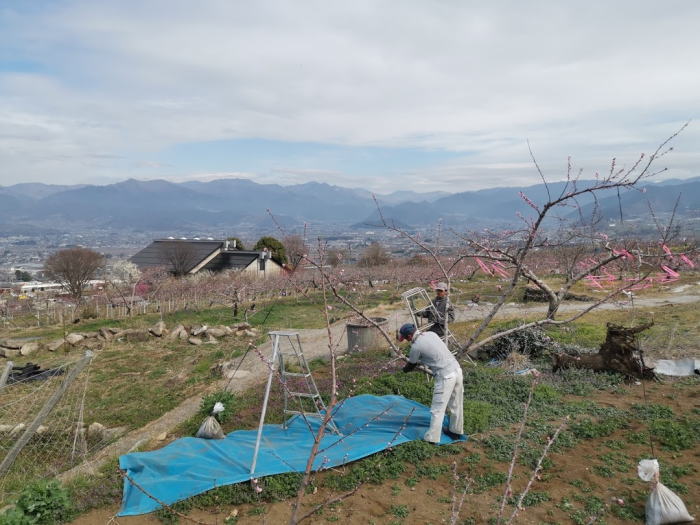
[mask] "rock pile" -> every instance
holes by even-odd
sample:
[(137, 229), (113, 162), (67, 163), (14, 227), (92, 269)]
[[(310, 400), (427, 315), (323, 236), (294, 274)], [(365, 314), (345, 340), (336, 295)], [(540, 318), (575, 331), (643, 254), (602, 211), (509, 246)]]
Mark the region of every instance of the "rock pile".
[[(98, 422), (94, 422), (90, 424), (83, 423), (78, 431), (82, 438), (85, 438), (91, 442), (99, 442), (110, 441), (123, 434), (127, 431), (127, 427), (118, 427), (108, 428)], [(5, 435), (9, 435), (9, 437), (17, 437), (26, 429), (28, 425), (23, 423), (4, 424), (0, 424), (0, 436)], [(75, 426), (63, 426), (59, 428), (53, 428), (44, 425), (40, 425), (35, 432), (36, 435), (45, 435), (51, 433), (56, 433), (69, 435), (75, 432)]]
[(46, 349), (52, 352), (62, 349), (67, 351), (73, 348), (83, 348), (92, 350), (101, 349), (104, 343), (113, 340), (133, 343), (146, 341), (152, 338), (163, 338), (170, 341), (180, 340), (187, 341), (192, 345), (211, 344), (217, 344), (219, 339), (230, 337), (240, 338), (244, 337), (253, 338), (258, 336), (260, 332), (247, 323), (241, 323), (229, 326), (223, 325), (212, 326), (204, 325), (196, 325), (189, 327), (179, 324), (169, 331), (162, 320), (147, 329), (123, 329), (111, 327), (103, 327), (94, 332), (75, 332), (67, 334), (64, 338), (52, 340), (47, 342), (0, 339), (0, 357), (13, 358), (30, 355), (41, 349)]

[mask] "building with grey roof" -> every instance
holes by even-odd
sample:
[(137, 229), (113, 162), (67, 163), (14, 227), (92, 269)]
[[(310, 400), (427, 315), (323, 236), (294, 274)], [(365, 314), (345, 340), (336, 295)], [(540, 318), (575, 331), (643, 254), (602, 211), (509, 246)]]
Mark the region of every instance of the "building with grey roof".
[(271, 258), (271, 254), (268, 250), (258, 251), (239, 250), (235, 248), (235, 242), (224, 240), (202, 239), (177, 239), (170, 238), (155, 240), (149, 245), (131, 257), (130, 261), (142, 270), (148, 268), (165, 268), (170, 272), (176, 275), (187, 275), (195, 274), (203, 270), (215, 272), (230, 270), (242, 271), (260, 277), (265, 277), (279, 274), (284, 269), (281, 265)]

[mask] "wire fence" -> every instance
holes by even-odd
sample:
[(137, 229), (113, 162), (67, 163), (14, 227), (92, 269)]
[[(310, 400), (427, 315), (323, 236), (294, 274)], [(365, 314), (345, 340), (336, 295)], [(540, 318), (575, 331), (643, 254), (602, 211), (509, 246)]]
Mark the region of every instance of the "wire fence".
[(92, 354), (88, 353), (80, 359), (65, 363), (44, 372), (30, 375), (16, 374), (10, 376), (10, 381), (0, 389), (0, 483), (0, 506), (13, 500), (28, 483), (35, 480), (53, 477), (84, 461), (93, 453), (107, 444), (111, 438), (103, 427), (89, 426), (83, 420), (85, 396), (89, 379)]

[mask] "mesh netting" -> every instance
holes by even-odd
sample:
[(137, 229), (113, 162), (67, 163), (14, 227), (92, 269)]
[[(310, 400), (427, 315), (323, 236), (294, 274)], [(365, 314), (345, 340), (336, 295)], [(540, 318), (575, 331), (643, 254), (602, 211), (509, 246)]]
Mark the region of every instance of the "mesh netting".
[[(26, 484), (34, 480), (52, 477), (84, 461), (91, 451), (103, 446), (106, 438), (102, 430), (93, 427), (87, 428), (83, 422), (84, 397), (90, 369), (90, 357), (86, 356), (80, 360), (63, 364), (52, 370), (50, 374), (40, 374), (11, 381), (0, 389), (0, 505), (12, 500)], [(52, 399), (56, 403), (49, 409)]]

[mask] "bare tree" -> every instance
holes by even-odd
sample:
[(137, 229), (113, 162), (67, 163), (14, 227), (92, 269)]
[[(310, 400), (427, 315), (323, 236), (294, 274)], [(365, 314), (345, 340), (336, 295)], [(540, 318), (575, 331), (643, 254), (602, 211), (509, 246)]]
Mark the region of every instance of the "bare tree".
[(346, 261), (348, 256), (347, 251), (334, 248), (330, 248), (327, 253), (326, 262), (333, 267), (339, 266), (345, 259)]
[(170, 266), (169, 270), (176, 276), (182, 276), (189, 272), (195, 265), (198, 262), (196, 253), (193, 247), (187, 243), (176, 241), (160, 243), (159, 249), (161, 250), (164, 259), (168, 262)]
[(372, 242), (366, 249), (357, 264), (362, 267), (369, 267), (380, 266), (389, 262), (390, 257), (382, 245), (377, 242)]
[[(601, 216), (598, 205), (599, 196), (607, 192), (638, 189), (640, 183), (664, 171), (653, 169), (656, 161), (670, 151), (669, 143), (688, 125), (686, 124), (662, 143), (651, 155), (642, 155), (628, 167), (620, 167), (613, 158), (607, 173), (596, 173), (593, 181), (582, 181), (580, 171), (575, 171), (569, 159), (565, 180), (559, 193), (554, 193), (533, 155), (532, 160), (546, 190), (546, 202), (538, 204), (521, 192), (521, 198), (533, 212), (528, 216), (520, 215), (523, 225), (520, 229), (484, 235), (475, 233), (457, 234), (463, 245), (455, 263), (448, 265), (440, 261), (441, 242), (434, 247), (385, 219), (377, 205), (384, 226), (414, 243), (436, 263), (448, 284), (457, 262), (470, 258), (486, 274), (504, 279), (500, 295), (480, 324), (461, 346), (458, 355), (472, 352), (496, 339), (530, 327), (565, 324), (573, 321), (645, 280), (654, 267), (658, 266), (671, 231), (670, 226), (661, 232), (660, 244), (652, 251), (636, 250), (613, 242), (605, 236), (596, 232)], [(550, 305), (545, 317), (479, 339), (501, 308), (512, 295), (521, 281), (528, 282), (541, 290)], [(619, 269), (634, 274), (630, 279), (621, 280), (600, 298), (579, 312), (564, 318), (558, 317), (559, 307), (575, 284), (599, 272)], [(543, 264), (542, 254), (564, 249), (568, 246), (579, 246), (577, 250), (568, 250), (568, 266), (558, 273), (564, 274), (564, 282), (556, 289), (545, 280), (544, 272), (551, 273), (552, 265)], [(587, 207), (580, 205), (583, 197), (592, 198), (593, 204)], [(556, 212), (562, 210), (565, 216), (558, 218)], [(579, 249), (587, 243), (588, 249)]]
[(80, 303), (82, 299), (84, 287), (97, 273), (104, 266), (104, 257), (99, 253), (86, 248), (78, 247), (57, 251), (45, 261), (44, 270), (47, 276), (58, 282)]
[(303, 258), (308, 252), (308, 248), (302, 236), (298, 235), (290, 235), (283, 238), (282, 242), (289, 261), (290, 269), (295, 270)]

